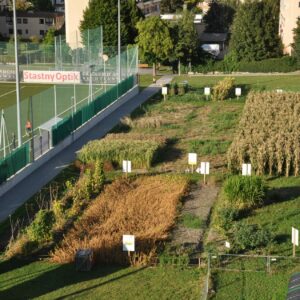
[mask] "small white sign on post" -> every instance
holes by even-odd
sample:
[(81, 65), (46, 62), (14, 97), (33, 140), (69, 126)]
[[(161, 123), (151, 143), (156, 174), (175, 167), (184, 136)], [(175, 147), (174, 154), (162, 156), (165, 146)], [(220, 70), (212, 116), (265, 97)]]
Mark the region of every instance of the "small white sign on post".
[(297, 256), (296, 255), (296, 246), (299, 246), (299, 230), (293, 227), (292, 228), (292, 236), (293, 252), (293, 257)]
[(204, 174), (204, 184), (206, 184), (206, 175), (209, 175), (210, 171), (210, 163), (208, 162), (201, 162), (200, 168), (200, 172), (203, 176)]
[(211, 92), (211, 88), (210, 87), (206, 87), (205, 86), (204, 91), (205, 96), (210, 96)]
[(162, 95), (166, 96), (168, 93), (168, 87), (162, 87)]
[(124, 160), (123, 163), (123, 172), (126, 173), (130, 173), (132, 172), (132, 168), (131, 161)]
[(203, 175), (209, 175), (210, 171), (210, 163), (208, 162), (201, 162), (200, 173)]
[(231, 247), (230, 242), (226, 241), (225, 241), (225, 247), (229, 249), (230, 249), (230, 245)]
[(283, 90), (281, 89), (276, 89), (276, 92), (279, 93), (283, 93)]
[(130, 252), (134, 252), (135, 250), (135, 236), (133, 235), (123, 235), (123, 251)]
[(252, 168), (251, 164), (243, 164), (242, 167), (242, 175), (245, 176), (251, 176)]
[(242, 89), (240, 88), (235, 88), (235, 93), (236, 97), (240, 97), (242, 94)]
[(166, 100), (168, 93), (168, 87), (162, 87), (162, 94), (164, 98), (164, 102)]
[(188, 156), (188, 164), (192, 166), (192, 174), (194, 170), (194, 166), (197, 165), (197, 154), (195, 153), (189, 153)]

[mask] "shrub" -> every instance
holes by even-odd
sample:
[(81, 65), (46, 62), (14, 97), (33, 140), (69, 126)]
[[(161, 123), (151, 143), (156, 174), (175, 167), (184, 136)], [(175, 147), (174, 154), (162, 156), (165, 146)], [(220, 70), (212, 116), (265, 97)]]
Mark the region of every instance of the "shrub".
[(233, 207), (222, 207), (217, 210), (216, 221), (217, 226), (226, 232), (227, 232), (231, 229), (234, 224), (232, 223), (237, 220), (238, 220), (240, 212), (239, 210)]
[(223, 101), (227, 98), (228, 98), (232, 89), (234, 85), (234, 78), (228, 77), (226, 77), (215, 85), (213, 89), (212, 96), (212, 100), (215, 101)]
[(239, 251), (251, 250), (256, 248), (259, 247), (264, 247), (268, 245), (268, 244), (272, 242), (274, 237), (269, 229), (263, 228), (255, 224), (251, 224), (241, 223), (235, 226), (233, 231), (234, 241), (234, 250)]
[(253, 176), (243, 176), (235, 175), (237, 176), (232, 176), (227, 179), (224, 184), (223, 190), (227, 201), (234, 207), (240, 209), (250, 209), (258, 206), (262, 204), (264, 200), (266, 191), (266, 185), (261, 177)]
[(55, 216), (53, 211), (45, 210), (40, 210), (36, 215), (34, 220), (31, 224), (27, 229), (27, 233), (31, 241), (44, 242), (52, 239), (52, 228), (55, 222)]

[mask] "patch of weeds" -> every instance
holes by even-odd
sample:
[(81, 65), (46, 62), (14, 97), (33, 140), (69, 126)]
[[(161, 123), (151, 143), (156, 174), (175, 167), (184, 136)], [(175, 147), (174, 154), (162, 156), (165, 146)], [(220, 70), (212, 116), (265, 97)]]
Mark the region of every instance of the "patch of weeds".
[(200, 218), (192, 214), (188, 213), (182, 216), (180, 222), (181, 220), (181, 225), (182, 223), (185, 227), (195, 229), (200, 229), (204, 224), (203, 220)]
[(198, 116), (197, 111), (193, 111), (189, 113), (185, 116), (185, 121), (188, 122), (192, 121), (193, 120)]
[(222, 112), (224, 113), (220, 113), (213, 116), (213, 122), (214, 120), (213, 129), (215, 133), (216, 133), (231, 129), (237, 124), (239, 116), (239, 113), (237, 112)]
[(178, 124), (164, 124), (160, 127), (167, 129), (179, 129), (182, 127)]
[(194, 152), (199, 154), (200, 155), (215, 155), (222, 154), (226, 153), (231, 142), (230, 141), (212, 140), (193, 140), (189, 141), (189, 152)]

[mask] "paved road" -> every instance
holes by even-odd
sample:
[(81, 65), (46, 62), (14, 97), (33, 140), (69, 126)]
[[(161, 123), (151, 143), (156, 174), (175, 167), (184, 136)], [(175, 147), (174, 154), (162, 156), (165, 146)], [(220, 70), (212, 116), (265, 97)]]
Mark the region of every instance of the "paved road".
[(86, 134), (76, 141), (63, 151), (50, 160), (8, 192), (1, 197), (0, 202), (0, 222), (4, 220), (31, 197), (56, 176), (76, 158), (76, 151), (80, 150), (88, 141), (101, 138), (111, 130), (115, 126), (119, 123), (120, 118), (132, 112), (136, 108), (150, 98), (155, 94), (161, 90), (160, 85), (166, 81), (171, 81), (172, 77), (168, 76), (168, 78), (161, 78), (155, 85), (151, 85), (129, 101), (117, 109), (111, 114), (99, 123)]

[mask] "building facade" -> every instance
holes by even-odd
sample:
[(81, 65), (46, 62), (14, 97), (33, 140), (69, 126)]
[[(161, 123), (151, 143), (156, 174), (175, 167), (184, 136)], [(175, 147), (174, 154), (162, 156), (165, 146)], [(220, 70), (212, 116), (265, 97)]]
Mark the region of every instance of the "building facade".
[(294, 41), (294, 33), (293, 31), (296, 27), (298, 18), (300, 18), (300, 1), (298, 0), (281, 0), (280, 5), (280, 18), (279, 33), (281, 37), (283, 43), (284, 49), (284, 53), (287, 54), (291, 55), (292, 51), (292, 45)]
[(153, 16), (159, 16), (161, 11), (160, 8), (161, 0), (137, 0), (137, 5), (141, 10), (146, 17)]
[(76, 48), (81, 45), (81, 37), (79, 29), (80, 27), (80, 22), (82, 21), (83, 17), (84, 10), (88, 7), (89, 1), (90, 0), (65, 0), (65, 16), (66, 36), (66, 40), (69, 45), (72, 49)]
[[(50, 28), (54, 28), (59, 31), (64, 24), (64, 14), (57, 12), (49, 12), (17, 11), (17, 33), (21, 38), (25, 39), (29, 39), (33, 37), (36, 37), (40, 39), (43, 38), (46, 33)], [(5, 38), (10, 38), (13, 34), (13, 16), (12, 12), (6, 11), (2, 11), (0, 14), (0, 34)]]

